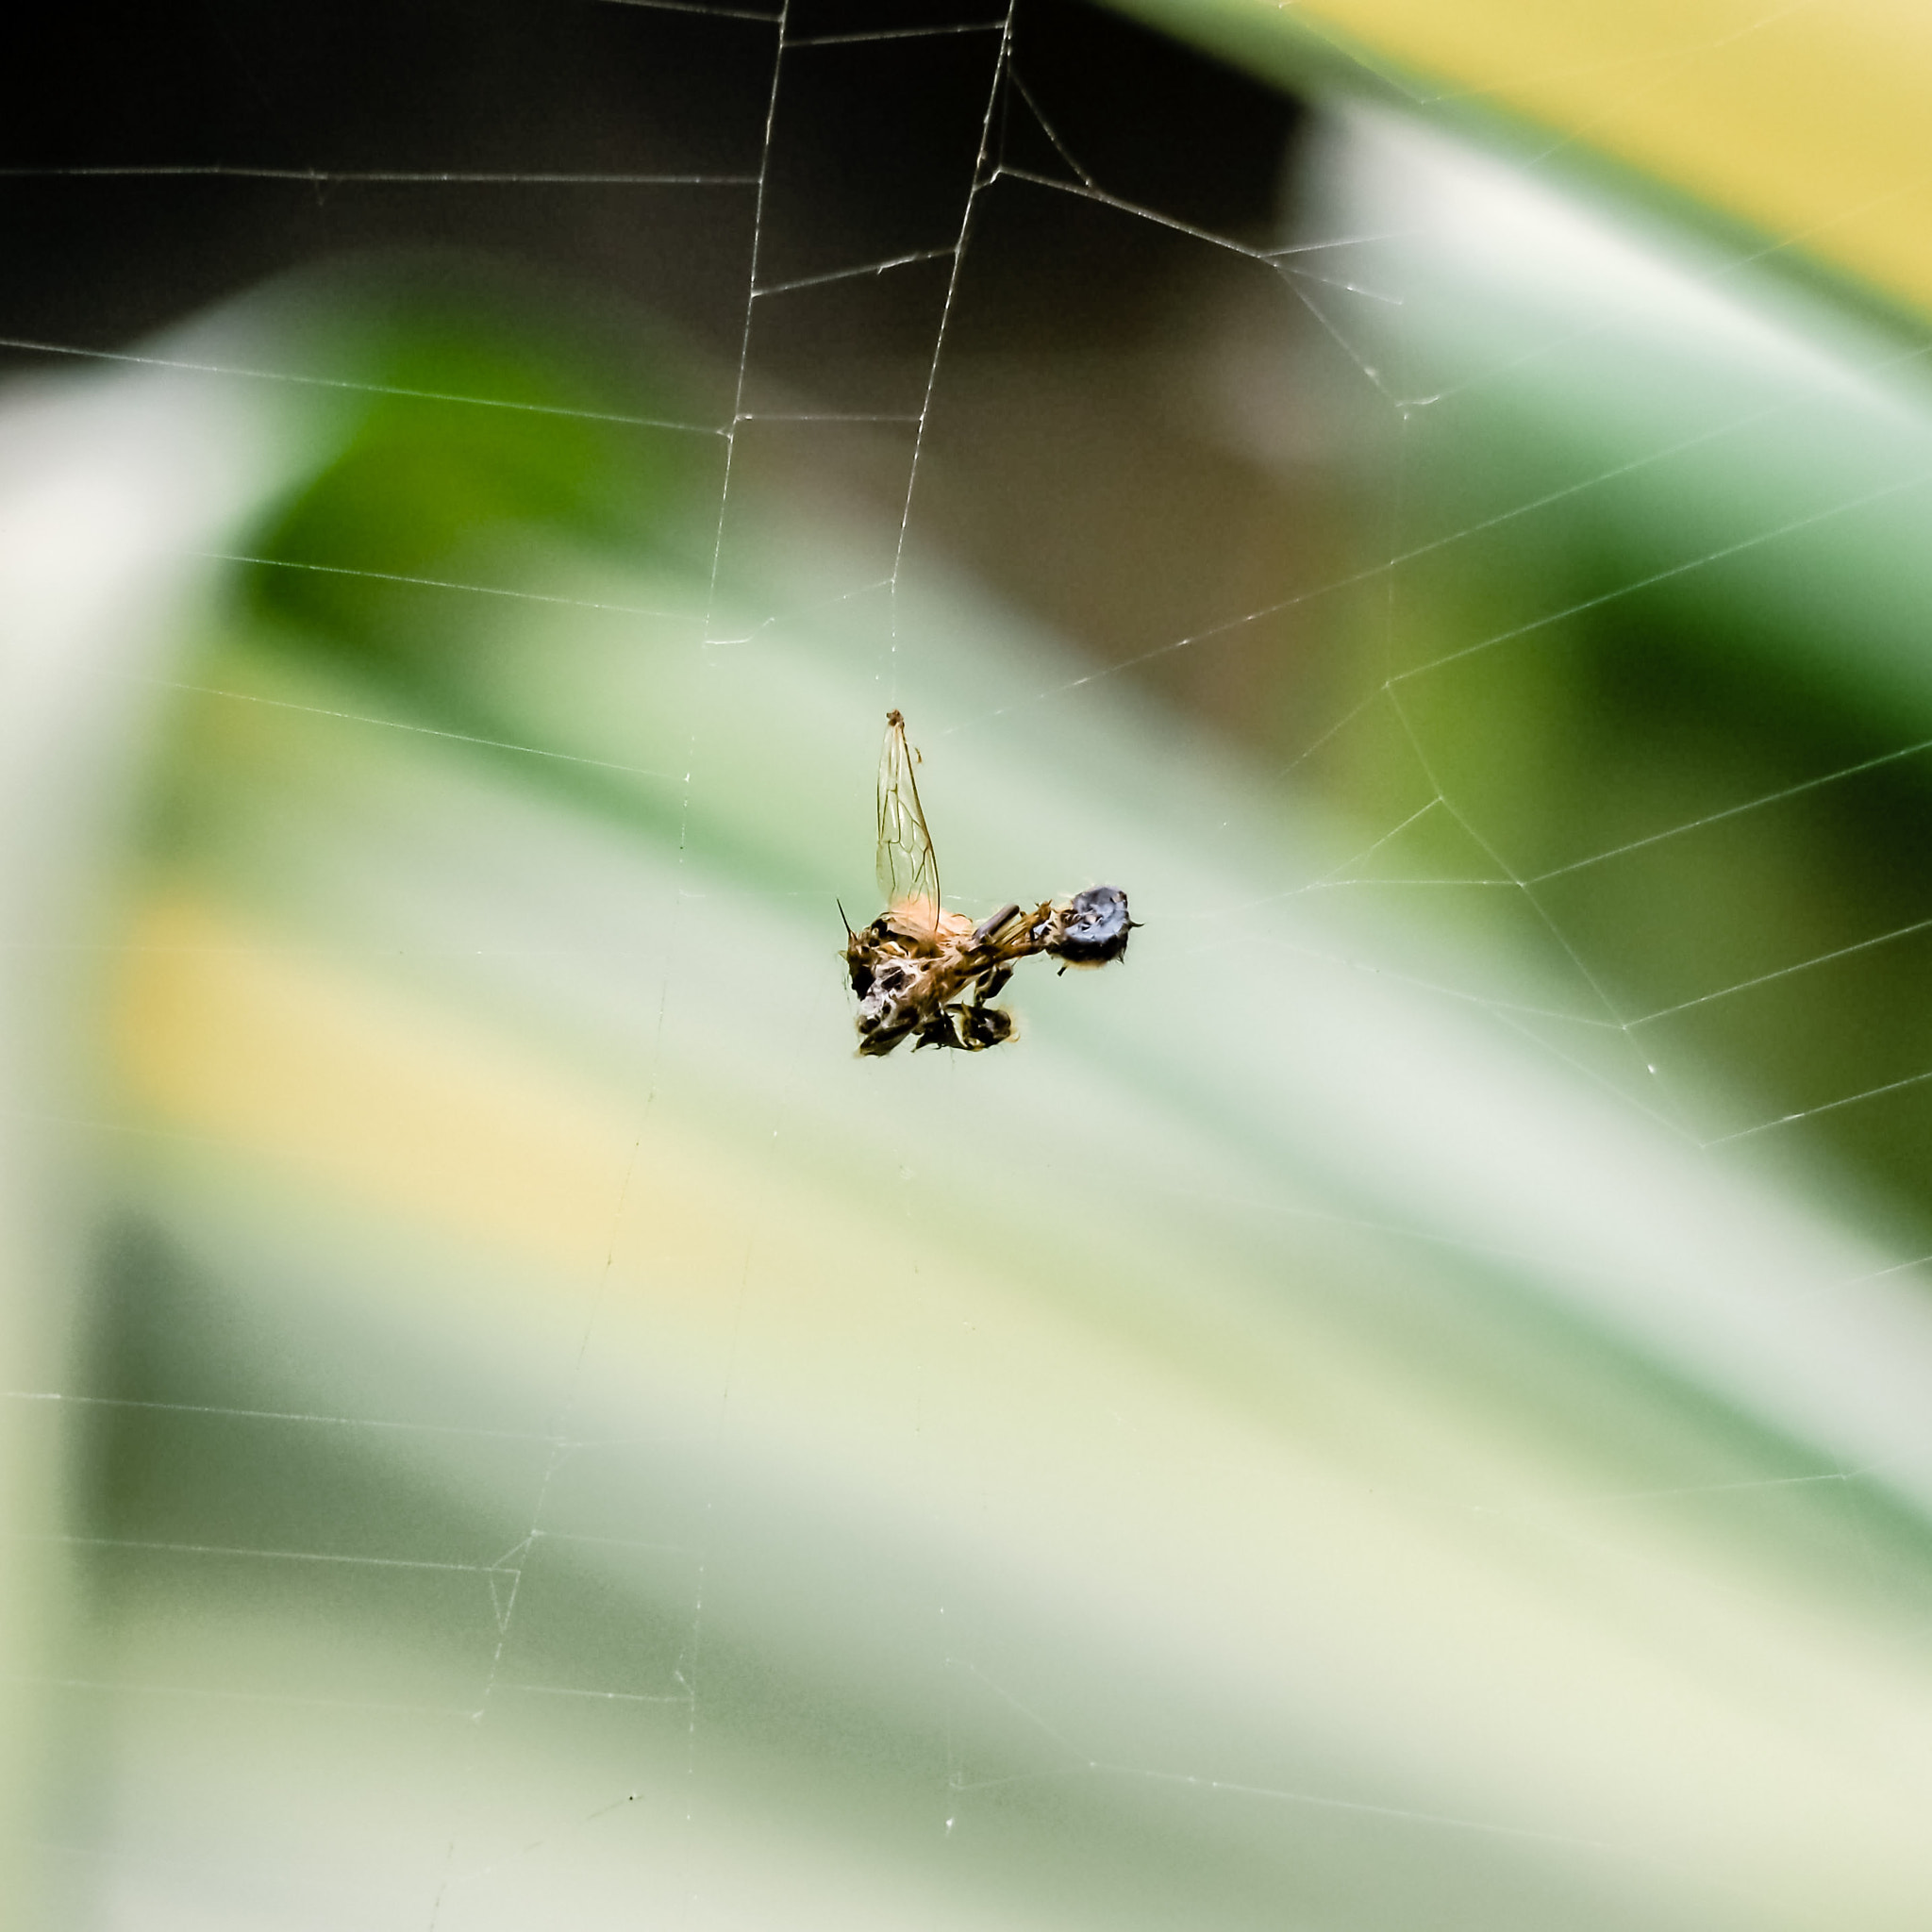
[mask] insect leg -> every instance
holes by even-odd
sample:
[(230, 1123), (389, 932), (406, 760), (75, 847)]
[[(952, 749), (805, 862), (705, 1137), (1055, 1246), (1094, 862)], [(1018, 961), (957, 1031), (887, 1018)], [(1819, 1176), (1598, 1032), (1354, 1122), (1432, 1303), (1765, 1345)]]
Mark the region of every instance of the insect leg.
[(1009, 902), (975, 926), (973, 936), (974, 943), (982, 943), (997, 933), (1016, 916), (1020, 909), (1018, 902)]

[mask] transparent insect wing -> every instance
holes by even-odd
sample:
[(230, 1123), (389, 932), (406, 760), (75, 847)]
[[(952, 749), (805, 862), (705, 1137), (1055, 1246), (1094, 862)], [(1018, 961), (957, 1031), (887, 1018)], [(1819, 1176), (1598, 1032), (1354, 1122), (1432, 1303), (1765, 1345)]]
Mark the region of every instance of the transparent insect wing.
[(876, 860), (877, 882), (889, 909), (911, 902), (924, 902), (936, 914), (941, 901), (937, 862), (919, 796), (913, 769), (918, 756), (908, 743), (902, 714), (890, 711), (879, 768), (877, 801), (878, 827)]

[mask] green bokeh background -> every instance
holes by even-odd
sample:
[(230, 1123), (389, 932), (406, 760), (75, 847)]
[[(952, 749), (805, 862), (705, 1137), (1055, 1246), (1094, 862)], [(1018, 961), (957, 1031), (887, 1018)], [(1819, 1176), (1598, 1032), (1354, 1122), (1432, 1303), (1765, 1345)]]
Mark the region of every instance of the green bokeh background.
[[(43, 391), (45, 475), (82, 476), (88, 579), (128, 599), (17, 592), (21, 636), (86, 635), (75, 675), (141, 713), (86, 769), (123, 804), (10, 1024), (75, 1041), (36, 1099), (58, 1119), (71, 1325), (27, 1349), (8, 1408), (63, 1491), (25, 1522), (49, 1611), (13, 1674), (34, 1693), (32, 1923), (172, 1925), (1892, 1926), (1923, 1916), (1931, 1566), (1925, 1144), (1924, 511), (1932, 434), (1919, 341), (1895, 313), (1773, 271), (1624, 185), (1509, 169), (1307, 70), (1320, 107), (1284, 232), (1331, 248), (1263, 352), (1324, 457), (1254, 460), (1336, 541), (1252, 623), (1107, 658), (904, 520), (707, 418), (721, 372), (660, 324), (536, 299), (487, 266), (395, 262), (308, 274), (149, 346), (154, 361)], [(855, 1059), (834, 906), (870, 907), (872, 779), (885, 706), (911, 718), (950, 901), (966, 911), (1112, 879), (1147, 923), (1124, 969), (1016, 985), (1024, 1039), (991, 1056)], [(945, 382), (933, 391), (934, 502), (951, 484)], [(1243, 239), (1240, 288), (1283, 282)]]

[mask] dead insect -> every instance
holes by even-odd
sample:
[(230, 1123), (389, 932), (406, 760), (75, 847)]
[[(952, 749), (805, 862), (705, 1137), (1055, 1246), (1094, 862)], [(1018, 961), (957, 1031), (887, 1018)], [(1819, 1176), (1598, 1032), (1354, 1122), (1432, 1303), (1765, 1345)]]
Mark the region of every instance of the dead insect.
[(847, 927), (846, 963), (858, 1006), (857, 1024), (861, 1056), (887, 1055), (909, 1035), (916, 1045), (979, 1051), (1015, 1037), (1011, 1013), (988, 1003), (1005, 988), (1017, 962), (1032, 954), (1051, 954), (1066, 965), (1099, 966), (1123, 957), (1133, 926), (1124, 892), (1106, 885), (1043, 903), (1026, 915), (1014, 901), (978, 923), (941, 908), (939, 872), (913, 774), (918, 754), (908, 744), (903, 716), (890, 710), (878, 777), (877, 880), (888, 909), (860, 931)]

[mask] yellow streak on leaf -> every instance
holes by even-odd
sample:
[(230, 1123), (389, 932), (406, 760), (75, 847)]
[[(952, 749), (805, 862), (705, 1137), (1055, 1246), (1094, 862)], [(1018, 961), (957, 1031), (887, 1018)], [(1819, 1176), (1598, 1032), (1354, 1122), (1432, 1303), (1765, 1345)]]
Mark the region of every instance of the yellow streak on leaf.
[[(117, 1066), (136, 1104), (172, 1127), (226, 1141), (309, 1178), (457, 1234), (570, 1270), (601, 1266), (641, 1114), (570, 1083), (500, 1040), (404, 998), (203, 903), (174, 895), (148, 903), (135, 917), (116, 991), (112, 1034)], [(675, 1190), (666, 1190), (665, 1209), (675, 1212)]]
[(1879, 290), (1932, 312), (1932, 144), (1927, 142), (1925, 103), (1932, 85), (1932, 8), (1911, 0), (1164, 0), (1144, 9), (1210, 38), (1307, 28), (1405, 72), (1440, 96), (1491, 102), (1554, 131), (1562, 141), (1614, 157), (1812, 258), (1849, 271)]

